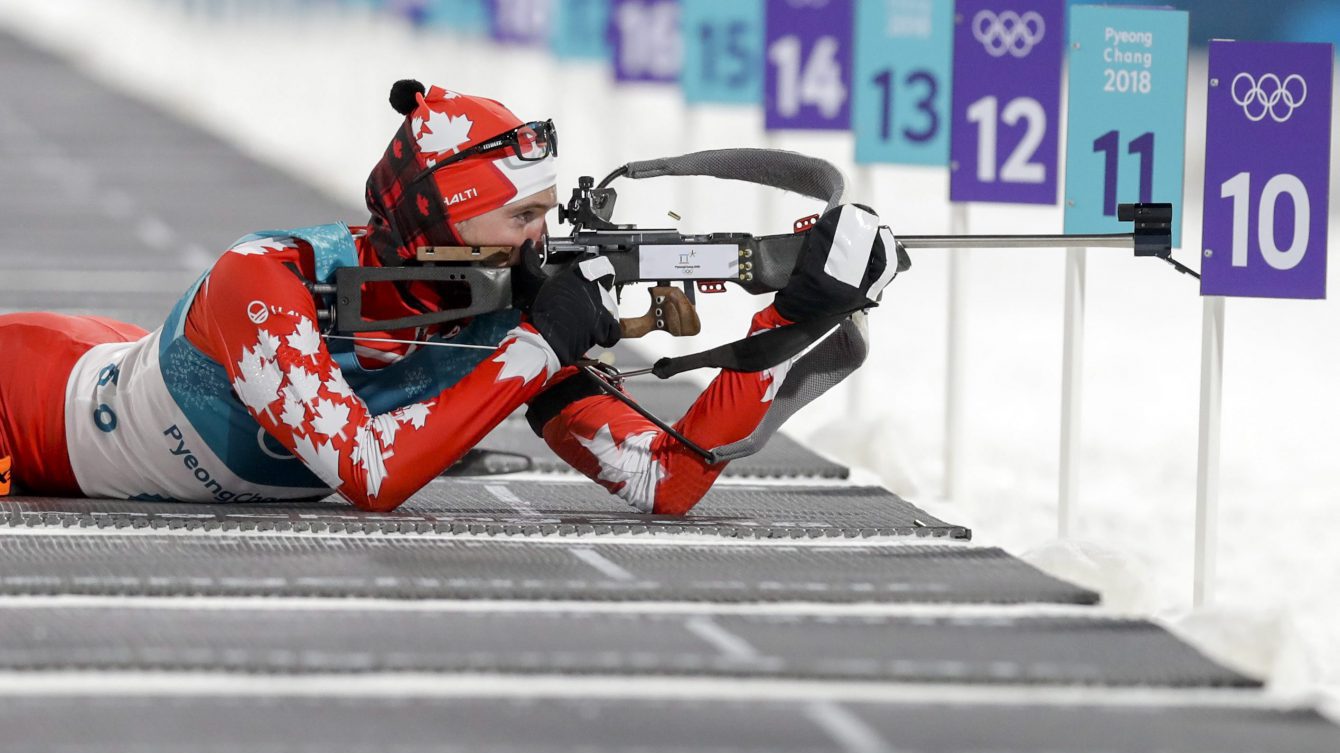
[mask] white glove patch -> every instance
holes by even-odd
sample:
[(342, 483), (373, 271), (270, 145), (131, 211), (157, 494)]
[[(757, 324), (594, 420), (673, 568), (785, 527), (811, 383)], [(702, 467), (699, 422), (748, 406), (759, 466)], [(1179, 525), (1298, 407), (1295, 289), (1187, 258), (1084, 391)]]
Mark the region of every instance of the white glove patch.
[(833, 242), (823, 271), (831, 277), (852, 287), (859, 289), (866, 273), (875, 239), (879, 228), (879, 217), (854, 205), (848, 204), (842, 207)]

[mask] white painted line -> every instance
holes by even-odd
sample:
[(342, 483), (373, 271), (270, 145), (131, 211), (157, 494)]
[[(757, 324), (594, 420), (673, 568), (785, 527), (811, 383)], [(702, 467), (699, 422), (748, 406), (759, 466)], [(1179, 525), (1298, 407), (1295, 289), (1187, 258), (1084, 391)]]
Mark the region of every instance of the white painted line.
[(740, 661), (755, 661), (759, 659), (760, 655), (755, 648), (742, 638), (731, 633), (712, 621), (710, 617), (703, 616), (693, 618), (685, 622), (685, 626), (689, 631), (715, 648), (728, 659)]
[[(631, 545), (755, 547), (792, 548), (847, 548), (881, 550), (909, 547), (950, 547), (958, 549), (986, 549), (992, 546), (958, 539), (898, 536), (851, 538), (774, 538), (730, 537), (706, 534), (657, 532), (655, 524), (650, 524), (651, 531), (640, 534), (555, 534), (543, 538), (524, 535), (422, 531), (418, 532), (359, 533), (300, 531), (217, 530), (212, 531), (158, 528), (40, 527), (16, 526), (5, 528), (0, 522), (0, 536), (101, 537), (132, 536), (173, 536), (191, 538), (227, 537), (261, 537), (271, 541), (276, 537), (313, 538), (353, 541), (363, 540), (416, 542), (433, 541), (486, 542), (511, 545), (568, 547), (579, 541), (583, 546)], [(156, 516), (164, 520), (206, 517), (234, 523), (262, 519), (262, 515), (232, 516), (165, 514)], [(325, 516), (326, 521), (341, 523), (375, 518)], [(542, 522), (549, 519), (526, 517), (525, 523)], [(405, 522), (426, 521), (419, 518), (396, 518)], [(127, 517), (149, 517), (143, 514), (118, 513)], [(318, 522), (323, 518), (311, 517), (304, 522)], [(59, 514), (54, 509), (43, 513)], [(274, 516), (287, 521), (289, 516)]]
[(630, 572), (591, 549), (585, 548), (569, 548), (568, 551), (577, 558), (600, 572), (612, 580), (627, 582), (634, 581), (638, 579)]
[(1197, 707), (1292, 710), (1311, 708), (1292, 699), (1278, 698), (1255, 690), (1220, 689), (1109, 688), (1088, 686), (966, 685), (786, 680), (774, 678), (723, 678), (656, 676), (543, 674), (530, 675), (390, 673), (311, 675), (257, 675), (193, 672), (23, 672), (0, 672), (0, 696), (52, 697), (137, 696), (388, 698), (574, 698), (775, 701), (971, 705), (1081, 707)]
[(810, 703), (805, 709), (805, 715), (827, 733), (841, 748), (845, 753), (884, 753), (894, 750), (879, 734), (851, 711), (831, 701)]
[[(925, 618), (986, 620), (1002, 621), (1043, 617), (1097, 620), (1142, 619), (1139, 615), (1126, 615), (1083, 606), (1038, 604), (1000, 605), (965, 604), (851, 603), (831, 603), (798, 601), (756, 602), (626, 601), (482, 599), (382, 599), (362, 597), (217, 596), (23, 595), (0, 597), (0, 611), (26, 609), (124, 609), (200, 611), (395, 612), (420, 613), (581, 613), (592, 614), (705, 615)], [(59, 584), (61, 579), (48, 576), (38, 579), (37, 584)]]
[(542, 515), (530, 503), (516, 496), (507, 486), (500, 484), (489, 484), (485, 486), (486, 490), (499, 500), (510, 506), (520, 514), (527, 516), (538, 516)]

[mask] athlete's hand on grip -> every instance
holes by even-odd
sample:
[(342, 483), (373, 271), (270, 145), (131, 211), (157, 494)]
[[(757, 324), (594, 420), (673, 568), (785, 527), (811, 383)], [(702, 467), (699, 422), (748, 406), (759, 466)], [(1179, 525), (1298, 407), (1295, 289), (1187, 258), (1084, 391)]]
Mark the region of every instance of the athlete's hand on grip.
[(882, 290), (900, 269), (894, 236), (887, 227), (882, 227), (876, 214), (865, 206), (847, 203), (826, 212), (806, 236), (795, 267), (787, 284), (776, 296), (774, 304), (779, 314), (794, 322), (809, 321), (873, 305)]
[(546, 280), (538, 290), (530, 309), (531, 322), (554, 351), (563, 366), (571, 365), (595, 345), (611, 347), (621, 338), (617, 307), (610, 289), (614, 281), (614, 270), (608, 259), (596, 257), (578, 263)]

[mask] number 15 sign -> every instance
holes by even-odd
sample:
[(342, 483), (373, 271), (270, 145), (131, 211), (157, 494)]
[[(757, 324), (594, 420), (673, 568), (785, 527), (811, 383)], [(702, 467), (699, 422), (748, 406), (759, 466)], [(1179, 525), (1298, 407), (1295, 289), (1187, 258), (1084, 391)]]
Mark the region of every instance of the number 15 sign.
[(1330, 44), (1214, 42), (1210, 46), (1205, 178), (1202, 280), (1202, 295), (1316, 299), (1325, 297), (1333, 51)]
[(951, 137), (951, 200), (1041, 204), (1055, 204), (1057, 192), (1058, 134), (1062, 63), (1065, 33), (1065, 0), (957, 0), (955, 11), (952, 132)]

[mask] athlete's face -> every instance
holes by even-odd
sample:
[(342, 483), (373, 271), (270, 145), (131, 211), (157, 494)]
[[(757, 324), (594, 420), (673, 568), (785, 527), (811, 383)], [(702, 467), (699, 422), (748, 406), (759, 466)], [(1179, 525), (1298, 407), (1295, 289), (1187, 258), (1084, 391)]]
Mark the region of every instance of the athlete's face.
[[(539, 244), (547, 234), (546, 214), (557, 205), (556, 187), (549, 187), (516, 202), (460, 222), (455, 225), (457, 235), (463, 244), (469, 246), (509, 246), (519, 249), (527, 239)], [(516, 262), (519, 256), (519, 251), (513, 253), (512, 263)]]

